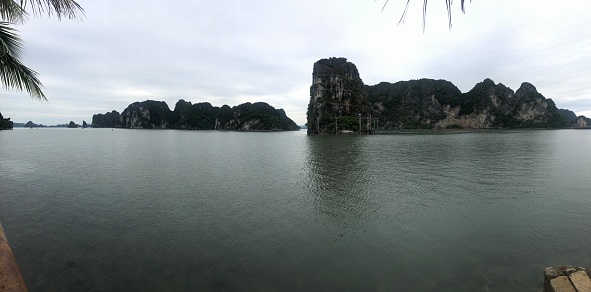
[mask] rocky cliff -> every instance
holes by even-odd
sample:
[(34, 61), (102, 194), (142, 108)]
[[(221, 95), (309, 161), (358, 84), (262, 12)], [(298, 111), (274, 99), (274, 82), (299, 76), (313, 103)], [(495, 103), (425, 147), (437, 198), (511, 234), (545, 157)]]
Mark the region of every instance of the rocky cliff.
[(168, 129), (169, 127), (172, 114), (166, 102), (160, 101), (147, 100), (143, 102), (136, 102), (129, 105), (121, 114), (120, 119), (122, 128), (141, 129)]
[(395, 83), (391, 83), (383, 82), (373, 86), (366, 86), (374, 115), (379, 118), (379, 127), (383, 129), (396, 129), (408, 128), (412, 129), (421, 128), (433, 128), (440, 121), (444, 119), (449, 115), (456, 115), (459, 111), (462, 98), (462, 94), (459, 89), (450, 82), (442, 80), (423, 79), (421, 80), (402, 81)]
[(112, 112), (108, 112), (104, 114), (97, 114), (93, 115), (91, 126), (91, 127), (96, 128), (110, 128), (121, 127), (121, 117), (118, 111), (113, 110)]
[(116, 127), (136, 129), (176, 129), (199, 130), (229, 130), (252, 131), (299, 130), (298, 126), (290, 119), (282, 109), (276, 109), (263, 102), (241, 104), (232, 108), (226, 105), (219, 107), (215, 107), (206, 102), (193, 104), (182, 99), (177, 102), (172, 112), (165, 102), (148, 100), (143, 102), (136, 102), (128, 106), (120, 115), (115, 111), (110, 113), (93, 115), (92, 127)]
[(13, 129), (13, 122), (9, 120), (11, 119), (9, 118), (4, 118), (0, 112), (0, 130), (6, 130)]
[(524, 82), (516, 92), (502, 84), (487, 79), (477, 84), (469, 92), (463, 93), (449, 81), (427, 79), (404, 81), (393, 83), (384, 82), (360, 89), (362, 82), (355, 65), (342, 58), (321, 59), (314, 64), (313, 78), (308, 109), (308, 133), (334, 133), (338, 127), (338, 131), (358, 131), (359, 127), (354, 120), (362, 121), (361, 128), (362, 132), (371, 132), (377, 129), (435, 129), (458, 128), (578, 128), (589, 127), (591, 121), (584, 117), (577, 117), (574, 113), (567, 110), (559, 110), (551, 99), (544, 98), (531, 83)]
[(578, 116), (573, 112), (569, 110), (565, 109), (559, 109), (560, 114), (567, 120), (569, 125), (572, 125), (573, 128), (577, 128), (581, 129), (586, 128), (591, 128), (591, 119), (588, 118), (584, 116)]
[[(362, 122), (362, 127), (367, 127), (369, 121), (367, 118), (371, 113), (366, 91), (356, 66), (345, 58), (331, 58), (319, 60), (313, 65), (312, 83), (310, 90), (310, 100), (307, 112), (307, 119), (308, 133), (333, 133), (341, 129), (346, 130), (357, 130), (359, 126), (358, 120)], [(360, 114), (364, 119), (359, 119)]]
[(567, 126), (567, 122), (560, 113), (551, 99), (546, 99), (542, 94), (538, 93), (535, 87), (525, 81), (516, 92), (500, 83), (496, 85), (491, 79), (486, 79), (471, 90), (463, 95), (454, 111), (449, 111), (444, 118), (435, 124), (435, 128), (562, 128)]
[(587, 128), (591, 128), (591, 119), (588, 118), (584, 116), (580, 116), (575, 119), (573, 128), (581, 128), (579, 129)]

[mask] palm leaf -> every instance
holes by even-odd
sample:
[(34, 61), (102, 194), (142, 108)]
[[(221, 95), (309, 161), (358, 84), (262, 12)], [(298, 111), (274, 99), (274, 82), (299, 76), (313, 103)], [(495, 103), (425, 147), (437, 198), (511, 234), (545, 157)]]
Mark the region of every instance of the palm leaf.
[(16, 30), (8, 26), (8, 23), (4, 22), (0, 22), (0, 77), (3, 87), (7, 89), (13, 89), (21, 91), (27, 91), (33, 98), (46, 101), (47, 99), (42, 91), (42, 85), (38, 77), (38, 73), (22, 64), (18, 59), (22, 50), (22, 42), (16, 33)]
[[(452, 24), (452, 16), (451, 7), (453, 3), (453, 0), (445, 0), (445, 2), (448, 14), (449, 23), (449, 27), (451, 30)], [(404, 21), (408, 12), (409, 5), (411, 0), (407, 0), (407, 2), (405, 8), (399, 21), (398, 25), (405, 22)], [(428, 0), (424, 0), (423, 9), (423, 31), (425, 31), (426, 21), (427, 8), (427, 4)], [(465, 13), (465, 0), (461, 0), (461, 7), (462, 13)], [(386, 0), (384, 6), (382, 7), (382, 11), (384, 10), (389, 1), (390, 0)], [(373, 2), (378, 1), (376, 0)], [(470, 0), (471, 3), (472, 0)]]
[(26, 20), (27, 14), (23, 7), (16, 2), (12, 0), (0, 0), (0, 17), (4, 20), (13, 23), (22, 23)]
[(84, 10), (79, 4), (72, 0), (20, 0), (20, 6), (26, 9), (27, 5), (30, 6), (35, 16), (40, 15), (46, 13), (50, 16), (55, 15), (60, 21), (62, 17), (66, 17), (70, 19), (78, 19), (82, 16), (84, 16)]
[(0, 52), (5, 53), (17, 58), (21, 55), (23, 48), (22, 40), (20, 38), (17, 34), (17, 30), (9, 26), (11, 23), (4, 22), (0, 22)]

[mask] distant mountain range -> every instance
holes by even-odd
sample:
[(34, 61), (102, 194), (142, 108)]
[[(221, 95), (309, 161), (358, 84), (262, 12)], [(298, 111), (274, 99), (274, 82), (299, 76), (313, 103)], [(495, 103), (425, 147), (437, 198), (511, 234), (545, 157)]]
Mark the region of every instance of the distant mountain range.
[(540, 94), (532, 84), (524, 82), (516, 92), (500, 83), (498, 84), (487, 78), (467, 93), (463, 93), (449, 81), (428, 79), (404, 81), (393, 83), (383, 82), (372, 86), (364, 85), (354, 64), (343, 58), (330, 58), (317, 61), (313, 68), (313, 83), (310, 89), (310, 100), (307, 113), (308, 133), (332, 133), (344, 131), (356, 131), (371, 132), (377, 129), (437, 129), (470, 128), (484, 129), (499, 128), (586, 128), (591, 127), (591, 120), (583, 116), (577, 116), (570, 110), (558, 109), (553, 101)]
[(83, 127), (86, 123), (84, 120), (82, 125), (76, 124), (72, 121), (71, 122), (67, 124), (47, 125), (41, 124), (37, 124), (31, 121), (26, 122), (28, 123), (13, 123), (13, 126), (16, 127), (38, 128), (46, 128), (44, 127), (51, 128), (70, 128)]
[(104, 128), (157, 129), (217, 130), (262, 131), (273, 131), (300, 130), (294, 121), (287, 117), (284, 110), (275, 108), (263, 102), (247, 103), (232, 107), (225, 105), (221, 107), (215, 107), (207, 102), (193, 104), (182, 99), (177, 102), (173, 111), (170, 110), (166, 102), (149, 100), (131, 104), (120, 114), (116, 111), (93, 115), (91, 127)]

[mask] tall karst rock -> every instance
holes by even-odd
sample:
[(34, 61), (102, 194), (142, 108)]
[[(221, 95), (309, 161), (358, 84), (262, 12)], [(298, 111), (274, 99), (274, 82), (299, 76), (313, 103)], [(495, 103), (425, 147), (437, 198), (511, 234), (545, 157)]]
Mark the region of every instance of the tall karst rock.
[(559, 110), (551, 99), (544, 97), (532, 84), (525, 82), (515, 91), (488, 78), (478, 84), (468, 92), (463, 93), (449, 81), (426, 79), (403, 81), (393, 83), (383, 82), (370, 86), (363, 85), (356, 66), (344, 58), (331, 58), (320, 60), (314, 64), (313, 77), (307, 114), (308, 134), (327, 133), (337, 133), (347, 131), (370, 133), (378, 129), (439, 129), (462, 128), (482, 129), (499, 128), (585, 128), (591, 126), (591, 120), (583, 116), (577, 118), (575, 113), (567, 110)]
[(313, 83), (310, 89), (310, 101), (307, 112), (307, 125), (309, 134), (328, 133), (334, 133), (342, 131), (358, 131), (360, 123), (363, 131), (371, 130), (372, 120), (370, 115), (371, 109), (365, 89), (356, 66), (345, 58), (334, 58), (322, 59), (316, 62), (313, 67)]

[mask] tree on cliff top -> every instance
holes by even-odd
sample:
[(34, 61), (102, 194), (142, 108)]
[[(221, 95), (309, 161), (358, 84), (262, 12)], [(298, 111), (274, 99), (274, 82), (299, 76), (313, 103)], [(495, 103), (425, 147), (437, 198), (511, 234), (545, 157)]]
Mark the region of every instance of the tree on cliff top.
[(72, 0), (0, 0), (0, 78), (4, 88), (20, 91), (27, 91), (31, 97), (40, 100), (48, 100), (42, 91), (42, 85), (38, 77), (38, 73), (22, 64), (19, 60), (23, 50), (23, 43), (16, 31), (12, 26), (24, 23), (29, 15), (27, 9), (31, 11), (34, 17), (46, 13), (50, 16), (55, 15), (60, 21), (63, 16), (72, 19), (77, 19), (84, 15), (84, 11), (81, 6)]

